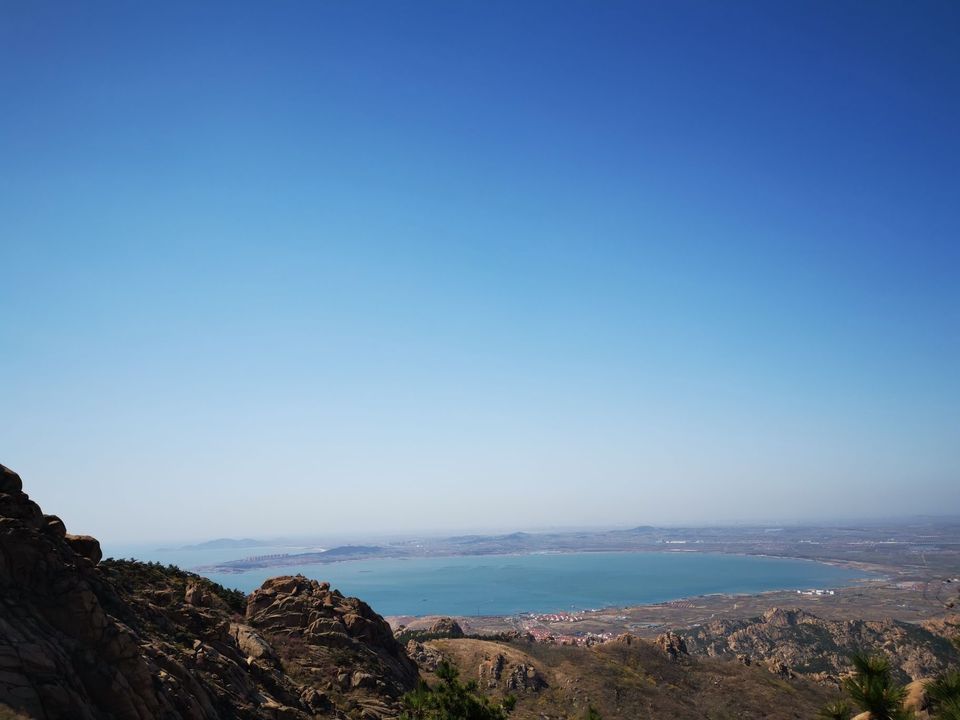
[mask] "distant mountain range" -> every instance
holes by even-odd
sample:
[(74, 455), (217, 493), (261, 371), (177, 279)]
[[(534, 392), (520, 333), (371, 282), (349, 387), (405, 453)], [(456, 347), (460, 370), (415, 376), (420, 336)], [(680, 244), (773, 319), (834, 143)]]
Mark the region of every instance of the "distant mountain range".
[[(370, 558), (392, 558), (497, 555), (550, 552), (690, 551), (774, 556), (849, 563), (875, 570), (919, 573), (924, 577), (931, 575), (955, 576), (960, 553), (956, 538), (960, 532), (960, 521), (952, 518), (921, 522), (914, 520), (883, 526), (866, 523), (860, 526), (792, 526), (680, 527), (660, 528), (648, 525), (616, 530), (588, 530), (533, 533), (523, 532), (490, 535), (474, 534), (448, 537), (410, 538), (377, 545), (336, 545), (327, 551), (290, 545), (289, 552), (243, 553), (249, 557), (213, 561), (201, 569), (216, 572), (241, 572), (256, 568), (293, 566)], [(251, 540), (220, 539), (181, 548), (185, 550), (275, 547), (283, 543)]]
[(246, 538), (242, 539), (220, 538), (200, 543), (183, 546), (177, 549), (185, 551), (225, 549), (248, 548), (271, 546), (276, 544), (272, 542)]
[(208, 571), (213, 570), (221, 572), (240, 572), (256, 568), (279, 567), (286, 565), (336, 562), (347, 560), (357, 560), (382, 555), (388, 552), (387, 548), (376, 546), (346, 545), (332, 548), (328, 550), (289, 554), (256, 556), (223, 562), (216, 565), (208, 566), (199, 569)]

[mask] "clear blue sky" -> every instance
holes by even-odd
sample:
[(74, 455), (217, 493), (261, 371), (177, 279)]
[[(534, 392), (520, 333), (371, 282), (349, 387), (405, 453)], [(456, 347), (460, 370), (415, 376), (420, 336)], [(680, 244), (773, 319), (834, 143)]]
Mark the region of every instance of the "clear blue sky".
[(291, 533), (778, 520), (957, 512), (960, 502), (960, 5), (953, 2), (306, 2), (6, 2), (0, 3), (0, 461), (17, 469), (42, 507), (65, 517), (69, 529), (114, 541)]

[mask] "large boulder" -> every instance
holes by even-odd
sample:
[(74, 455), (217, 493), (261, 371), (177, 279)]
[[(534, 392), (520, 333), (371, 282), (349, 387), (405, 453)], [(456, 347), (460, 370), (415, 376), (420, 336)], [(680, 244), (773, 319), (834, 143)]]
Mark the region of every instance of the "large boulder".
[(458, 622), (452, 618), (448, 617), (443, 617), (436, 620), (427, 631), (427, 634), (437, 637), (451, 638), (456, 639), (464, 637), (464, 633)]
[(66, 527), (62, 520), (56, 515), (45, 515), (43, 517), (46, 525), (45, 530), (50, 533), (59, 538), (65, 538), (66, 534)]
[(20, 476), (15, 472), (4, 465), (0, 464), (0, 492), (5, 493), (20, 493), (22, 490), (22, 482)]
[(916, 713), (929, 709), (930, 702), (927, 693), (927, 686), (933, 681), (928, 678), (917, 680), (906, 685), (906, 696), (904, 700), (904, 708), (909, 711)]
[(252, 628), (244, 624), (231, 623), (229, 627), (230, 634), (239, 648), (248, 658), (248, 662), (260, 660), (273, 664), (277, 663), (276, 653), (269, 643), (258, 633)]
[(102, 558), (102, 552), (99, 541), (95, 538), (88, 535), (77, 535), (65, 534), (65, 539), (69, 546), (79, 555), (89, 560), (95, 565), (99, 563)]

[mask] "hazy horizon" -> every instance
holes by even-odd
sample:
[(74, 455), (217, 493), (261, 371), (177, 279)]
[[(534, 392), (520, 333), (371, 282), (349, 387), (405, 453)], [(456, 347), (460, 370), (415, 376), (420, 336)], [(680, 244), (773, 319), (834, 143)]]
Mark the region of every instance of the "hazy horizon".
[[(142, 547), (157, 550), (182, 550), (208, 542), (222, 540), (249, 540), (289, 547), (329, 547), (366, 541), (383, 543), (421, 539), (437, 540), (462, 536), (495, 536), (503, 534), (524, 533), (533, 535), (558, 533), (625, 531), (638, 527), (649, 527), (645, 525), (614, 525), (519, 527), (491, 527), (421, 528), (405, 531), (390, 531), (344, 532), (325, 535), (235, 533), (231, 535), (212, 536), (202, 535), (160, 538), (128, 538), (102, 537), (105, 549)], [(944, 513), (939, 515), (913, 515), (863, 518), (845, 517), (799, 519), (764, 522), (759, 519), (693, 525), (678, 523), (649, 526), (667, 532), (675, 531), (713, 529), (735, 530), (743, 528), (764, 528), (777, 529), (858, 526), (870, 528), (877, 526), (894, 529), (920, 522), (945, 523), (960, 523), (960, 513)]]
[(0, 268), (0, 405), (0, 461), (22, 474), (27, 492), (74, 531), (116, 542), (387, 533), (570, 526), (703, 525), (936, 515), (960, 504), (960, 14), (953, 3), (705, 3), (252, 3), (77, 4), (40, 1), (0, 8)]

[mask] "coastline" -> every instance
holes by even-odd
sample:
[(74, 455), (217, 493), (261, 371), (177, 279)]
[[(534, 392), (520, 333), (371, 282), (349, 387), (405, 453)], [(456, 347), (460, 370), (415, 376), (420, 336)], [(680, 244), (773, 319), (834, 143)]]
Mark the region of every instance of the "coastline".
[[(685, 597), (665, 602), (598, 609), (588, 613), (531, 613), (501, 616), (452, 616), (467, 633), (480, 635), (514, 633), (532, 636), (537, 641), (577, 644), (608, 640), (625, 633), (650, 638), (668, 630), (688, 629), (717, 620), (746, 620), (759, 617), (776, 608), (801, 610), (828, 620), (854, 620), (879, 621), (891, 619), (917, 624), (945, 615), (950, 610), (928, 598), (923, 583), (903, 583), (887, 579), (876, 583), (860, 582), (836, 589), (834, 595), (810, 596), (787, 590), (774, 590), (757, 593), (717, 593)], [(411, 630), (429, 627), (439, 616), (394, 616), (386, 618), (393, 627), (404, 626)]]
[(768, 554), (703, 551), (667, 552), (606, 551), (550, 553), (486, 553), (482, 555), (448, 555), (423, 558), (372, 558), (366, 561), (347, 561), (335, 564), (274, 567), (227, 575), (206, 574), (213, 580), (248, 592), (271, 576), (300, 573), (327, 582), (349, 594), (366, 597), (386, 615), (416, 618), (440, 615), (507, 618), (528, 615), (571, 612), (597, 614), (625, 608), (654, 606), (717, 597), (737, 597), (769, 592), (854, 587), (889, 580), (875, 573), (873, 568)]
[(628, 549), (568, 549), (474, 553), (387, 554), (351, 557), (338, 557), (325, 560), (298, 560), (296, 555), (287, 555), (284, 562), (239, 567), (232, 564), (221, 564), (192, 566), (184, 569), (200, 574), (211, 572), (226, 575), (241, 575), (257, 570), (275, 569), (279, 571), (287, 567), (334, 565), (369, 560), (388, 560), (403, 561), (427, 559), (474, 557), (514, 557), (601, 554), (666, 554), (687, 555), (692, 554), (743, 557), (759, 557), (782, 560), (801, 561), (861, 570), (866, 572), (887, 574), (902, 571), (893, 565), (829, 557), (822, 558), (779, 553), (733, 551), (717, 548), (703, 549), (693, 548), (675, 549), (641, 547)]

